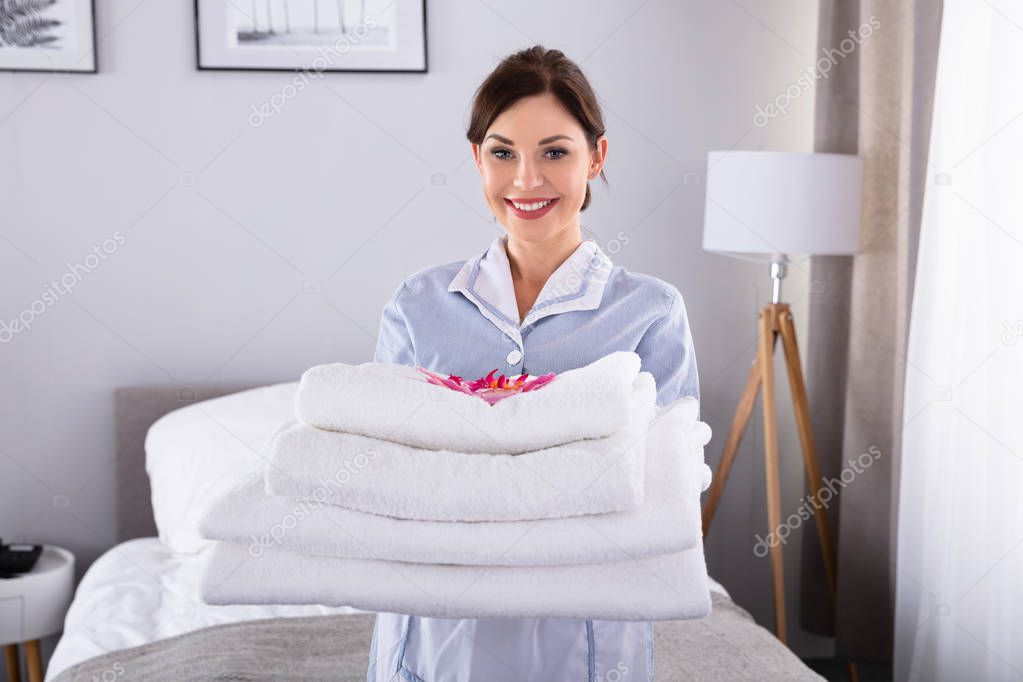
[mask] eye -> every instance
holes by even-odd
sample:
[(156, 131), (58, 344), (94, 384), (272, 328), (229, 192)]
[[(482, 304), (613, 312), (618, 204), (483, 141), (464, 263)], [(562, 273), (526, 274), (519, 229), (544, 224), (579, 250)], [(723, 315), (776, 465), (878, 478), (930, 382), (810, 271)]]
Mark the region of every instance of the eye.
[(567, 155), (567, 151), (563, 149), (557, 148), (553, 148), (546, 151), (547, 155), (548, 154), (554, 153), (558, 155), (552, 157), (548, 157), (552, 159), (552, 160), (556, 160), (561, 158), (566, 155)]
[(491, 154), (495, 157), (501, 160), (504, 160), (510, 157), (507, 156), (502, 156), (502, 154), (506, 154), (510, 155), (512, 153), (508, 150), (503, 148), (496, 148), (491, 150)]

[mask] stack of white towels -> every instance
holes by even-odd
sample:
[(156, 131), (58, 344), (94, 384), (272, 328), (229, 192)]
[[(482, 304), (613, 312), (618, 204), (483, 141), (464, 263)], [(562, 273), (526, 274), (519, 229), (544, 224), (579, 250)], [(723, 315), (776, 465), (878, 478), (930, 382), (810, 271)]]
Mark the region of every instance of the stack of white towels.
[(301, 376), (294, 419), (281, 424), (267, 446), (266, 466), (209, 506), (200, 526), (203, 536), (215, 541), (203, 580), (203, 599), (212, 604), (316, 604), (437, 617), (560, 617), (638, 620), (697, 618), (709, 613), (710, 602), (701, 535), (700, 494), (711, 482), (703, 454), (711, 429), (698, 420), (698, 400), (686, 397), (660, 409), (656, 404), (656, 384), (635, 353), (616, 351), (582, 368), (563, 372), (545, 386), (489, 404), (481, 398), (430, 383), (414, 368), (384, 363), (334, 364), (314, 367)]

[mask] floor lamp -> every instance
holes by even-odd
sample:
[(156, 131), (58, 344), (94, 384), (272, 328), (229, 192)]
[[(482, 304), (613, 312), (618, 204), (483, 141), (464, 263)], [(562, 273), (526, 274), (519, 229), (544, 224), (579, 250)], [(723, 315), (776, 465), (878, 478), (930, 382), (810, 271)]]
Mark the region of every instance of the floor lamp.
[[(774, 534), (781, 525), (781, 507), (775, 385), (773, 359), (777, 339), (781, 337), (808, 486), (817, 500), (822, 485), (791, 309), (781, 299), (781, 286), (791, 255), (837, 255), (854, 253), (858, 246), (862, 181), (862, 161), (851, 155), (743, 151), (709, 152), (703, 249), (769, 264), (772, 283), (772, 299), (759, 313), (758, 350), (738, 405), (703, 511), (703, 531), (706, 536), (753, 409), (758, 390), (762, 387), (768, 532)], [(776, 633), (783, 643), (787, 642), (782, 546), (778, 541), (770, 545)], [(814, 514), (832, 600), (836, 593), (836, 555), (829, 528), (827, 509), (822, 507)], [(849, 663), (849, 675), (856, 680), (855, 665)]]

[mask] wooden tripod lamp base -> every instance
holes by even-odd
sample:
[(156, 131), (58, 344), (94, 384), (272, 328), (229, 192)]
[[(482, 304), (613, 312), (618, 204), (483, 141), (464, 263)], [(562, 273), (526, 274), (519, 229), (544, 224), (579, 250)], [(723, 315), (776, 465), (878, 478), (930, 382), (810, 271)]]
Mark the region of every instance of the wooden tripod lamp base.
[[(759, 335), (758, 350), (736, 410), (720, 461), (703, 509), (703, 535), (707, 534), (753, 409), (759, 388), (763, 386), (762, 407), (763, 411), (765, 468), (769, 537), (781, 527), (781, 508), (775, 379), (773, 359), (777, 339), (781, 337), (805, 468), (810, 493), (819, 501), (823, 483), (819, 468), (792, 314), (786, 303), (770, 303), (765, 306), (759, 315)], [(781, 541), (769, 543), (772, 572), (776, 635), (783, 643), (787, 643), (783, 556)], [(814, 515), (831, 595), (834, 603), (836, 592), (836, 558), (826, 507), (820, 505)], [(855, 664), (848, 661), (849, 679), (858, 680)]]
[[(853, 154), (811, 153), (730, 149), (708, 152), (706, 179), (703, 244), (706, 251), (746, 260), (769, 263), (773, 288), (771, 303), (765, 306), (759, 316), (759, 349), (733, 420), (725, 448), (704, 509), (704, 536), (709, 528), (754, 405), (759, 387), (763, 386), (764, 443), (769, 532), (769, 549), (773, 580), (776, 634), (784, 644), (787, 640), (784, 593), (782, 550), (777, 534), (781, 521), (778, 440), (773, 356), (777, 338), (781, 336), (808, 483), (816, 509), (815, 519), (832, 600), (836, 593), (836, 560), (826, 510), (818, 504), (822, 486), (793, 322), (789, 306), (781, 302), (781, 285), (791, 255), (852, 255), (860, 252), (863, 185), (863, 160)], [(857, 680), (855, 663), (849, 662), (850, 679)]]

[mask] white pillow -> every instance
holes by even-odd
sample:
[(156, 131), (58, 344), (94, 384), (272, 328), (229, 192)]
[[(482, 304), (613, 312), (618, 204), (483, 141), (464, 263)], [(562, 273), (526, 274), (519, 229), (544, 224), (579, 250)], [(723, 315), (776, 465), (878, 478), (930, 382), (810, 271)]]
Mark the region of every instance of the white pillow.
[(294, 400), (298, 387), (298, 381), (253, 389), (193, 404), (164, 415), (150, 427), (145, 440), (146, 470), (150, 478), (153, 511), (160, 540), (176, 553), (198, 553), (214, 543), (199, 535), (199, 522), (207, 506), (248, 474), (262, 465), (265, 445), (280, 423), (294, 416)]

